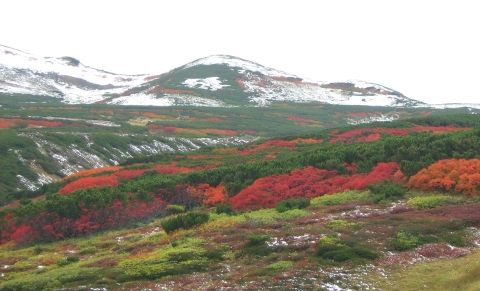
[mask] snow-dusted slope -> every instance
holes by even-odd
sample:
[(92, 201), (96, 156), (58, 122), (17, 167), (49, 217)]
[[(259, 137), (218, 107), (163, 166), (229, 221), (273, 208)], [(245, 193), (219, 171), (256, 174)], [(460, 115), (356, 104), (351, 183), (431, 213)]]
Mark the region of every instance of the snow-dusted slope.
[[(74, 144), (60, 146), (47, 139), (40, 133), (25, 133), (20, 136), (31, 139), (35, 142), (38, 151), (43, 155), (51, 158), (54, 162), (57, 173), (67, 176), (86, 169), (96, 168), (117, 165), (129, 158), (165, 153), (170, 153), (190, 151), (194, 151), (206, 146), (236, 146), (243, 145), (252, 141), (256, 140), (256, 137), (250, 136), (218, 138), (199, 138), (165, 137), (158, 136), (152, 141), (133, 144), (129, 144), (129, 149), (121, 149), (113, 148), (109, 149), (98, 143), (96, 148), (87, 133), (80, 134), (87, 142), (87, 147), (82, 147)], [(35, 159), (24, 158), (18, 150), (13, 150), (14, 153), (19, 163), (29, 166), (37, 175), (37, 179), (29, 179), (17, 174), (19, 189), (36, 190), (43, 185), (60, 180), (60, 177), (52, 173), (47, 173)]]
[(48, 96), (62, 98), (65, 103), (92, 103), (104, 100), (104, 94), (125, 92), (128, 88), (136, 86), (144, 82), (145, 75), (134, 76), (113, 74), (85, 66), (76, 59), (69, 57), (52, 58), (46, 57), (40, 57), (11, 48), (0, 45), (0, 92), (7, 93), (19, 93)]
[[(158, 79), (151, 82), (151, 87), (141, 93), (156, 91), (156, 98), (177, 105), (187, 105), (228, 106), (228, 102), (224, 104), (217, 102), (222, 101), (222, 92), (235, 96), (236, 93), (238, 101), (244, 97), (244, 105), (251, 106), (267, 106), (274, 102), (315, 102), (344, 105), (389, 106), (399, 107), (416, 105), (421, 103), (404, 96), (398, 92), (377, 84), (355, 80), (351, 80), (344, 82), (327, 82), (305, 79), (243, 59), (226, 55), (215, 55), (202, 58), (176, 69)], [(111, 101), (116, 104), (127, 104), (138, 97), (132, 93), (131, 98), (123, 96)], [(169, 92), (168, 88), (174, 88), (184, 92)], [(190, 78), (187, 76), (197, 76), (201, 74), (203, 78)], [(188, 100), (196, 100), (194, 104), (189, 104)], [(135, 104), (142, 105), (137, 100)]]

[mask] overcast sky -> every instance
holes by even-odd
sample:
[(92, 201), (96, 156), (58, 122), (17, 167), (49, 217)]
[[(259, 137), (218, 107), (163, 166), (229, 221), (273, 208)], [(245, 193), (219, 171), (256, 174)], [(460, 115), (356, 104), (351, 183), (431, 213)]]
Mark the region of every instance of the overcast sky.
[(329, 81), (356, 79), (377, 83), (401, 92), (411, 98), (430, 103), (479, 103), (480, 53), (478, 1), (422, 1), (322, 0), (270, 1), (266, 0), (218, 1), (209, 0), (135, 1), (85, 0), (81, 1), (27, 0), (14, 0), (1, 3), (0, 32), (0, 44), (42, 56), (73, 56), (86, 65), (116, 73), (136, 74), (141, 73), (162, 73), (199, 58), (214, 54), (229, 54), (307, 78)]

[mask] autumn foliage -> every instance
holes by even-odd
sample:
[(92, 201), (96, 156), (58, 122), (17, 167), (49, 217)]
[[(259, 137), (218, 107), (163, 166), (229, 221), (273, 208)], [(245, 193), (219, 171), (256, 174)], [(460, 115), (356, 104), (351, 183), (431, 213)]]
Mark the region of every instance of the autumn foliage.
[(31, 119), (9, 118), (0, 118), (0, 128), (9, 128), (19, 124), (27, 124), (27, 126), (31, 127), (35, 126), (40, 127), (51, 127), (74, 126), (84, 126), (86, 125), (72, 124), (64, 123), (59, 121), (37, 120)]
[(463, 159), (447, 159), (445, 160), (441, 160), (420, 171), (420, 172), (411, 177), (407, 185), (410, 189), (420, 189), (426, 191), (441, 191), (439, 192), (451, 191), (473, 195), (478, 195), (480, 192), (480, 159), (474, 159), (467, 160)]
[(226, 194), (224, 185), (221, 183), (216, 187), (208, 187), (205, 191), (204, 197), (203, 204), (208, 207), (210, 206), (214, 206), (218, 204), (226, 203), (228, 199), (227, 195)]
[(43, 240), (52, 241), (96, 232), (138, 222), (146, 218), (164, 214), (167, 203), (157, 198), (151, 202), (137, 201), (133, 201), (124, 205), (120, 200), (114, 200), (112, 204), (101, 209), (93, 209), (82, 206), (80, 216), (75, 218), (61, 217), (57, 213), (42, 212), (34, 218), (19, 224), (12, 214), (8, 214), (2, 218), (2, 223), (0, 223), (0, 243), (3, 244), (12, 241), (17, 244), (22, 244), (32, 242), (36, 240)]
[(97, 187), (103, 187), (108, 186), (113, 187), (118, 186), (119, 182), (116, 177), (112, 176), (100, 176), (96, 177), (88, 177), (79, 179), (68, 184), (59, 190), (60, 195), (67, 195), (78, 190), (83, 189)]
[(113, 166), (109, 167), (96, 168), (80, 171), (69, 176), (63, 179), (64, 180), (65, 180), (76, 177), (84, 177), (93, 175), (105, 172), (115, 172), (120, 170), (123, 168), (120, 166)]
[(164, 189), (159, 191), (159, 195), (163, 198), (162, 199), (172, 204), (177, 204), (186, 206), (188, 208), (203, 204), (204, 206), (211, 207), (222, 203), (226, 203), (228, 199), (224, 186), (221, 182), (218, 186), (211, 186), (207, 183), (192, 185), (187, 183), (185, 184), (178, 184), (171, 190)]
[(412, 132), (431, 132), (436, 134), (454, 131), (465, 130), (469, 129), (469, 128), (450, 126), (427, 126), (415, 125), (414, 127), (401, 129), (397, 128), (360, 128), (347, 131), (343, 133), (338, 133), (338, 130), (334, 130), (329, 134), (333, 137), (330, 141), (331, 144), (335, 144), (338, 142), (350, 143), (355, 142), (367, 142), (376, 140), (380, 139), (382, 133), (383, 134), (393, 136), (405, 136)]
[(258, 179), (250, 186), (243, 190), (237, 195), (230, 199), (233, 209), (250, 209), (269, 208), (274, 207), (278, 201), (293, 198), (305, 197), (310, 198), (344, 191), (349, 189), (364, 190), (368, 184), (393, 178), (396, 173), (399, 172), (399, 166), (395, 163), (380, 163), (367, 174), (354, 174), (346, 176), (338, 175), (337, 171), (331, 171), (309, 167), (294, 170), (288, 174), (280, 175), (274, 175)]
[(147, 169), (136, 169), (132, 170), (124, 170), (116, 172), (112, 175), (114, 176), (128, 180), (132, 179), (134, 177), (142, 175), (143, 173), (147, 171)]

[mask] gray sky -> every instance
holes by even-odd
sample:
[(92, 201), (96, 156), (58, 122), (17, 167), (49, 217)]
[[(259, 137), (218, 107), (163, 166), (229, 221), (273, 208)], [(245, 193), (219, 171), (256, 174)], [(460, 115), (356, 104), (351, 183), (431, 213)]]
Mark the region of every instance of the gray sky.
[(162, 73), (199, 58), (214, 54), (229, 54), (307, 78), (329, 81), (356, 79), (377, 83), (401, 92), (411, 98), (430, 103), (480, 103), (480, 95), (477, 88), (480, 76), (480, 41), (479, 37), (480, 19), (476, 1), (430, 1), (316, 0), (277, 1), (261, 0), (224, 1), (205, 0), (143, 1), (99, 0), (93, 1), (15, 0), (2, 3), (0, 22), (0, 44), (42, 56), (73, 56), (86, 65), (116, 73), (134, 74), (143, 73)]

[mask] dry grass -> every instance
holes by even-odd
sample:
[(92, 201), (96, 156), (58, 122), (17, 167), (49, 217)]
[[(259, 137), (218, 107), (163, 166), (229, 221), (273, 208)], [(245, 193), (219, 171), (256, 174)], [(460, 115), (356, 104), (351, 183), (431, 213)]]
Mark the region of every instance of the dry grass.
[(376, 287), (381, 290), (404, 291), (412, 290), (457, 291), (476, 291), (480, 290), (480, 251), (475, 252), (460, 258), (449, 260), (441, 260), (434, 262), (417, 264), (406, 268), (400, 267), (393, 268), (387, 278), (376, 276), (371, 277), (372, 281), (376, 281)]

